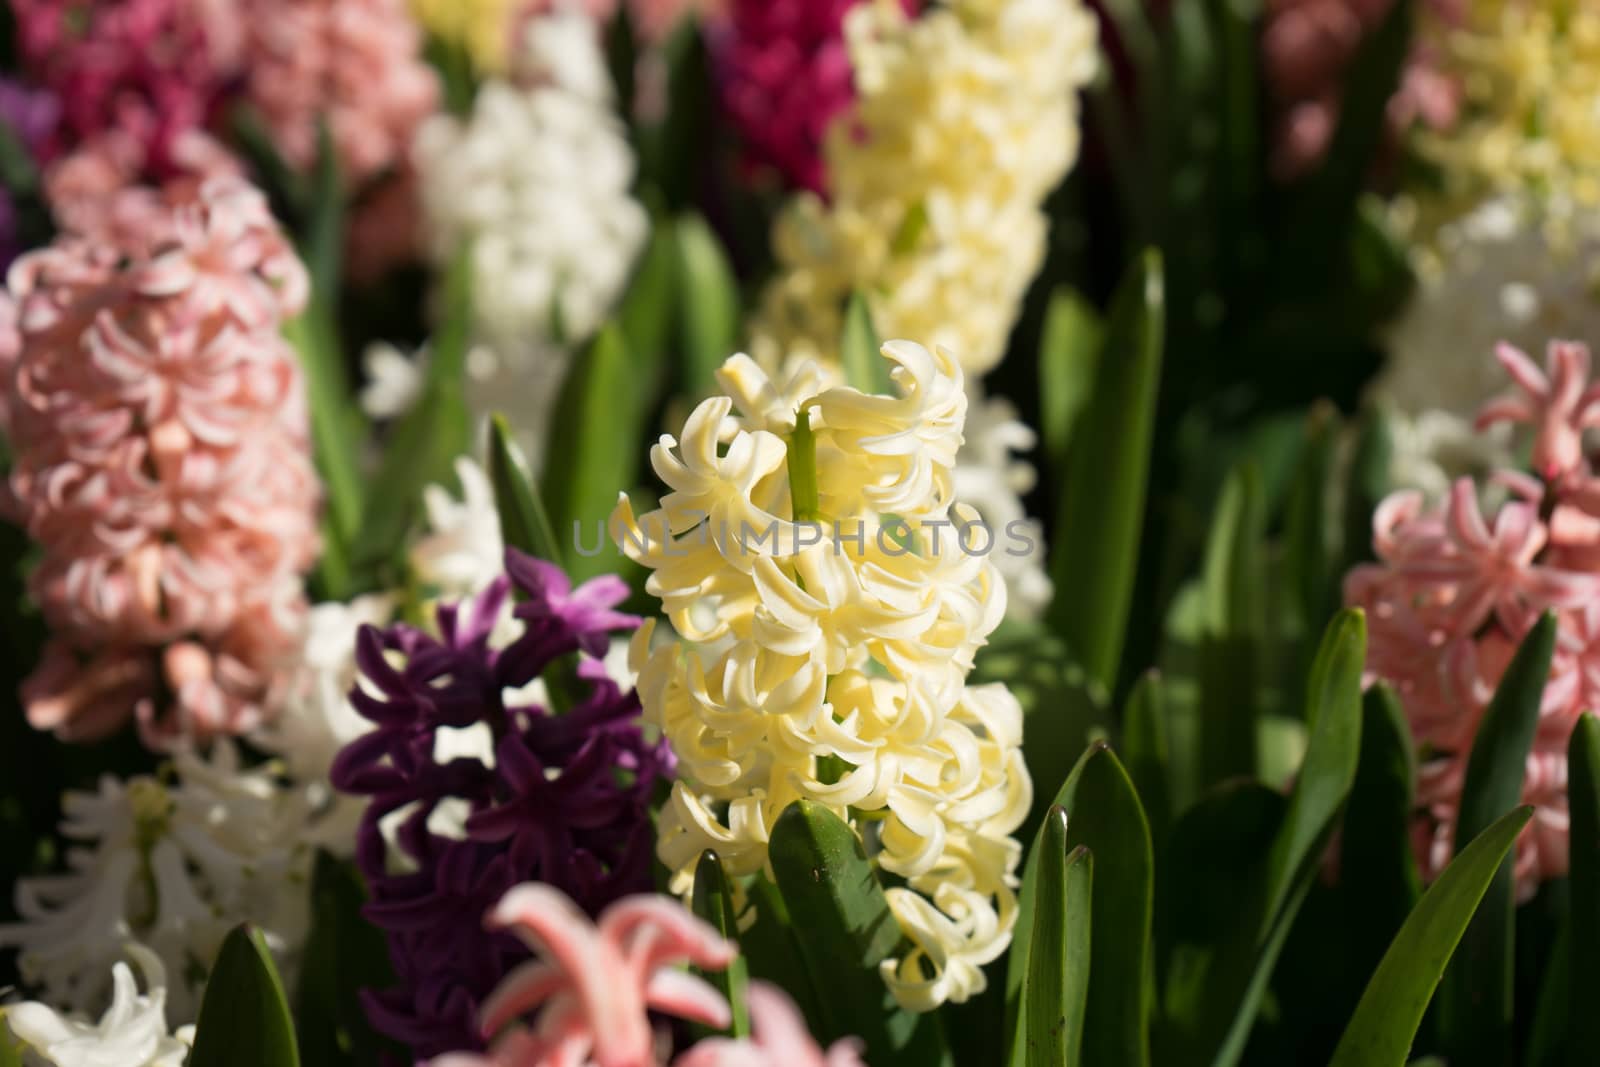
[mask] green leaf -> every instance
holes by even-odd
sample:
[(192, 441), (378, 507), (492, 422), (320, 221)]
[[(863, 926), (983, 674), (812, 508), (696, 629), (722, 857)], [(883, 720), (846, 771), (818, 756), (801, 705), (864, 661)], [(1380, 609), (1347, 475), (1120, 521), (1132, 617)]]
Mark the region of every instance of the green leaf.
[(859, 292), (852, 292), (846, 305), (840, 344), (840, 358), (848, 385), (864, 393), (872, 394), (893, 395), (893, 386), (889, 371), (889, 364), (880, 353), (881, 342), (873, 323), (870, 308), (864, 296)]
[(1352, 566), (1372, 559), (1372, 520), (1375, 509), (1390, 490), (1389, 469), (1393, 448), (1388, 419), (1380, 409), (1369, 409), (1360, 426), (1344, 492), (1344, 512), (1343, 563), (1339, 573), (1347, 572)]
[(714, 374), (735, 351), (740, 321), (740, 298), (737, 283), (718, 238), (697, 214), (680, 217), (675, 227), (679, 279), (681, 283), (680, 345), (684, 361), (679, 391), (692, 402), (710, 394), (715, 388)]
[(1040, 421), (1044, 453), (1052, 470), (1066, 471), (1069, 442), (1080, 417), (1088, 406), (1093, 393), (1105, 331), (1104, 323), (1092, 305), (1073, 289), (1060, 287), (1052, 292), (1045, 319), (1039, 353)]
[(1206, 785), (1231, 777), (1257, 774), (1259, 764), (1258, 739), (1260, 711), (1259, 683), (1265, 599), (1264, 550), (1266, 518), (1260, 474), (1252, 460), (1233, 470), (1225, 482), (1209, 535), (1202, 578), (1204, 619), (1199, 670), (1201, 690), (1201, 780)]
[(225, 939), (211, 971), (200, 1009), (194, 1044), (186, 1067), (298, 1067), (299, 1063), (294, 1026), (279, 974), (261, 933), (247, 924), (234, 928)]
[(352, 867), (325, 852), (318, 851), (311, 888), (312, 924), (306, 943), (295, 1001), (295, 1018), (298, 1024), (300, 1054), (305, 1067), (340, 1067), (351, 1062), (376, 1063), (387, 1043), (371, 1030), (359, 996), (361, 989), (385, 988), (394, 982), (385, 937), (359, 913), (367, 895)]
[(399, 421), (386, 444), (382, 464), (373, 479), (354, 556), (359, 564), (375, 564), (394, 560), (402, 552), (409, 532), (420, 517), (423, 491), (430, 485), (456, 486), (454, 463), (471, 450), (471, 423), (464, 392), (466, 362), (472, 328), (472, 294), (475, 274), (469, 246), (462, 248), (453, 259), (444, 278), (444, 316), (433, 340), (421, 394), (413, 407)]
[[(1150, 1062), (1147, 1041), (1149, 1003), (1154, 861), (1148, 823), (1131, 779), (1114, 753), (1101, 741), (1087, 751), (1057, 793), (1055, 804), (1067, 814), (1066, 848), (1085, 846), (1096, 855), (1091, 926), (1095, 942), (1115, 949), (1097, 956), (1088, 991), (1088, 1011), (1084, 1022), (1083, 1057), (1087, 1064), (1112, 1063), (1134, 1067)], [(1009, 1063), (1023, 1063), (1021, 987), (1031, 964), (1032, 945), (1028, 939), (1014, 939), (1007, 967), (1007, 1008), (1013, 1042)], [(1045, 837), (1051, 821), (1047, 817), (1044, 828), (1032, 840), (1019, 897), (1017, 930), (1031, 930), (1035, 915), (1041, 857), (1053, 855)]]
[(1091, 963), (1091, 900), (1094, 858), (1083, 845), (1069, 851), (1066, 843), (1067, 817), (1060, 807), (1052, 807), (1046, 819), (1042, 839), (1033, 922), (1026, 935), (1032, 951), (1021, 991), (1022, 1044), (1026, 1067), (1057, 1067), (1080, 1063)]
[[(697, 865), (692, 892), (691, 903), (694, 914), (714, 927), (723, 938), (738, 945), (740, 939), (731, 894), (720, 860), (714, 851), (704, 850)], [(750, 1031), (745, 995), (747, 969), (745, 957), (741, 954), (725, 970), (708, 972), (696, 969), (697, 973), (724, 996), (732, 1008), (732, 1021), (729, 1028), (722, 1032), (734, 1037), (745, 1037)]]
[(824, 1044), (853, 1033), (865, 1041), (867, 1062), (899, 1062), (934, 1065), (950, 1062), (933, 1015), (916, 1015), (898, 1007), (879, 973), (879, 966), (899, 950), (902, 935), (856, 833), (823, 806), (801, 799), (785, 809), (772, 830), (768, 858), (799, 941), (800, 954), (819, 994), (823, 1030), (818, 1036)]
[(1338, 593), (1334, 569), (1336, 565), (1329, 542), (1330, 530), (1327, 501), (1338, 423), (1336, 415), (1329, 407), (1318, 406), (1307, 419), (1304, 445), (1289, 496), (1285, 524), (1285, 567), (1299, 624), (1308, 630), (1321, 624), (1332, 612)]
[(558, 565), (563, 565), (563, 555), (538, 491), (521, 458), (504, 417), (497, 413), (490, 420), (489, 472), (500, 520), (503, 541), (505, 545)]
[(1152, 839), (1158, 843), (1163, 840), (1171, 815), (1170, 761), (1168, 731), (1160, 676), (1153, 669), (1142, 675), (1130, 694), (1123, 716), (1123, 750), (1129, 775), (1142, 802), (1150, 823)]
[[(1365, 659), (1366, 629), (1360, 610), (1341, 611), (1327, 629), (1311, 673), (1306, 712), (1308, 739), (1305, 757), (1281, 818), (1277, 820), (1264, 864), (1228, 873), (1233, 913), (1218, 930), (1191, 927), (1200, 947), (1190, 954), (1182, 1010), (1175, 1013), (1191, 1063), (1206, 1054), (1217, 1067), (1229, 1067), (1242, 1057), (1264, 993), (1290, 928), (1316, 875), (1317, 867), (1354, 780), (1359, 756), (1362, 717), (1360, 679)], [(1181, 823), (1173, 838), (1184, 833)]]
[[(1508, 860), (1493, 880), (1467, 930), (1460, 952), (1447, 973), (1442, 1004), (1442, 1036), (1453, 1067), (1508, 1063), (1512, 1055), (1514, 964), (1514, 884), (1512, 863)], [(1540, 706), (1558, 634), (1555, 614), (1547, 612), (1525, 637), (1506, 670), (1478, 728), (1469, 757), (1462, 790), (1455, 839), (1457, 851), (1520, 802), (1527, 756), (1538, 724)]]
[[(1393, 690), (1380, 682), (1364, 695), (1360, 757), (1339, 840), (1339, 890), (1347, 924), (1341, 935), (1357, 976), (1369, 976), (1420, 894), (1420, 880), (1411, 838), (1415, 773), (1414, 747), (1403, 711)], [(1352, 1006), (1361, 993), (1358, 985), (1349, 989), (1349, 1002)]]
[(22, 1054), (24, 1046), (10, 1032), (5, 1022), (5, 1009), (0, 1006), (0, 1067), (23, 1067)]
[(1161, 254), (1149, 249), (1136, 260), (1113, 302), (1092, 400), (1077, 431), (1069, 459), (1066, 486), (1059, 503), (1057, 536), (1051, 571), (1058, 594), (1050, 606), (1049, 622), (1075, 652), (1090, 676), (1108, 692), (1115, 690), (1133, 593), (1144, 514), (1159, 379), (1161, 371), (1164, 304)]
[(1474, 913), (1499, 868), (1534, 810), (1525, 806), (1502, 817), (1462, 850), (1418, 902), (1376, 969), (1336, 1050), (1330, 1067), (1403, 1067), (1431, 996)]
[[(618, 410), (618, 397), (627, 396), (636, 379), (626, 341), (618, 326), (606, 324), (570, 370), (555, 404), (550, 440), (562, 459), (548, 463), (543, 490), (555, 534), (574, 547), (567, 568), (576, 583), (616, 569), (605, 531), (619, 493), (632, 488), (637, 472), (642, 421)], [(598, 537), (598, 546), (589, 544), (589, 537)]]
[(1571, 871), (1569, 933), (1572, 960), (1585, 962), (1572, 968), (1570, 980), (1571, 1003), (1568, 1039), (1575, 1058), (1590, 1054), (1600, 1046), (1600, 1017), (1594, 1009), (1600, 1002), (1600, 973), (1587, 963), (1600, 959), (1600, 721), (1591, 713), (1583, 714), (1574, 728), (1568, 747), (1570, 828), (1569, 841)]
[(813, 1032), (824, 1026), (820, 995), (801, 955), (800, 932), (794, 927), (784, 900), (777, 887), (763, 874), (757, 873), (746, 887), (754, 918), (740, 934), (740, 945), (748, 964), (748, 977), (768, 982), (784, 990), (796, 1000)]
[(636, 267), (631, 283), (617, 310), (616, 319), (621, 328), (637, 377), (622, 397), (633, 402), (635, 417), (641, 419), (646, 417), (663, 387), (678, 290), (675, 274), (675, 239), (672, 224), (666, 219), (653, 220), (650, 241)]

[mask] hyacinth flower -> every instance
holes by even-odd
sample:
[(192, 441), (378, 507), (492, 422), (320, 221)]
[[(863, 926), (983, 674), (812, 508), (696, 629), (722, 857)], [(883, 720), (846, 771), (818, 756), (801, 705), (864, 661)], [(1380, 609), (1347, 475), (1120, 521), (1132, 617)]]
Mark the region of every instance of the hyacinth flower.
[[(371, 732), (349, 744), (335, 762), (331, 776), (338, 790), (370, 798), (359, 831), (356, 859), (370, 886), (366, 915), (385, 932), (399, 986), (366, 992), (366, 1012), (376, 1028), (411, 1047), (419, 1057), (485, 1047), (476, 1016), (483, 999), (528, 953), (514, 937), (482, 929), (479, 919), (510, 888), (529, 879), (551, 883), (591, 913), (650, 885), (650, 794), (673, 768), (665, 743), (648, 741), (640, 728), (638, 699), (607, 676), (600, 659), (614, 634), (634, 628), (639, 620), (613, 610), (628, 591), (615, 577), (598, 578), (575, 589), (556, 566), (508, 549), (505, 572), (479, 596), (436, 609), (437, 635), (406, 624), (361, 629), (356, 652), (362, 679), (350, 696), (356, 710), (373, 724)], [(520, 596), (505, 625), (512, 590)], [(570, 706), (552, 706), (563, 692)]]
[[(483, 1008), (483, 1030), (499, 1035), (489, 1056), (449, 1055), (434, 1060), (429, 1067), (657, 1067), (664, 1062), (659, 1051), (669, 1043), (654, 1028), (647, 1012), (722, 1028), (730, 1024), (731, 1008), (720, 992), (705, 981), (678, 968), (684, 963), (715, 972), (726, 968), (738, 953), (736, 947), (669, 898), (641, 894), (616, 901), (594, 921), (559, 891), (547, 885), (527, 884), (511, 888), (486, 917), (489, 928), (513, 931), (538, 958), (510, 973)], [(746, 994), (754, 1035), (741, 1039), (706, 1038), (671, 1062), (676, 1067), (862, 1067), (855, 1042), (842, 1040), (825, 1052), (816, 1045), (791, 1001), (777, 988), (754, 982)], [(532, 1026), (516, 1021), (537, 1010)]]
[(311, 464), (303, 383), (296, 358), (279, 331), (307, 300), (307, 276), (259, 192), (236, 178), (167, 186), (146, 226), (122, 242), (70, 233), (19, 260), (10, 273), (5, 335), (0, 338), (0, 416), (14, 455), (6, 504), (42, 549), (29, 585), (54, 638), (23, 690), (29, 721), (68, 740), (105, 736), (135, 715), (148, 742), (250, 730), (268, 717), (280, 662), (295, 644), (304, 608), (302, 577), (315, 557), (319, 489)]
[[(718, 26), (719, 89), (723, 107), (741, 137), (746, 172), (756, 176), (765, 170), (776, 172), (785, 185), (825, 195), (828, 182), (822, 152), (825, 133), (837, 115), (848, 108), (854, 97), (853, 73), (843, 33), (845, 14), (862, 0), (733, 0)], [(916, 13), (918, 0), (905, 0), (906, 11)]]
[(1557, 613), (1557, 645), (1524, 778), (1523, 799), (1538, 810), (1519, 841), (1515, 863), (1519, 895), (1529, 897), (1541, 881), (1566, 874), (1568, 861), (1567, 740), (1582, 710), (1600, 705), (1600, 479), (1580, 444), (1583, 431), (1600, 424), (1600, 387), (1591, 381), (1591, 353), (1581, 344), (1552, 341), (1544, 370), (1517, 349), (1502, 345), (1497, 355), (1519, 390), (1484, 406), (1479, 429), (1503, 421), (1533, 426), (1533, 474), (1504, 471), (1495, 478), (1510, 494), (1491, 517), (1484, 515), (1478, 489), (1469, 478), (1456, 481), (1445, 501), (1430, 507), (1418, 491), (1401, 491), (1384, 500), (1372, 518), (1376, 563), (1356, 567), (1345, 579), (1345, 600), (1366, 609), (1371, 629), (1367, 668), (1369, 677), (1390, 682), (1400, 695), (1419, 754), (1417, 834), (1423, 869), (1431, 878), (1448, 862), (1468, 755), (1481, 718), (1517, 647), (1544, 612)]
[(440, 91), (437, 76), (421, 56), (422, 34), (401, 0), (245, 0), (243, 6), (245, 83), (242, 96), (260, 112), (279, 153), (292, 166), (306, 171), (316, 162), (320, 123), (327, 125), (342, 178), (355, 187), (404, 162), (419, 124), (437, 109)]
[(733, 878), (754, 877), (766, 866), (769, 833), (788, 804), (804, 798), (826, 807), (861, 833), (878, 868), (902, 881), (884, 892), (911, 948), (882, 964), (883, 977), (899, 1002), (916, 1011), (965, 1000), (986, 988), (983, 967), (1006, 950), (1015, 920), (1019, 843), (1010, 836), (1028, 812), (1032, 786), (1021, 756), (1022, 709), (1004, 685), (967, 685), (974, 655), (1004, 615), (1007, 589), (981, 541), (976, 513), (954, 502), (953, 468), (968, 408), (962, 373), (950, 354), (897, 340), (882, 350), (894, 365), (895, 395), (869, 395), (844, 387), (824, 389), (818, 368), (806, 365), (784, 383), (770, 380), (748, 356), (732, 357), (717, 374), (722, 391), (693, 410), (680, 438), (665, 435), (651, 453), (653, 468), (669, 489), (658, 510), (636, 517), (624, 496), (612, 518), (612, 534), (622, 551), (653, 571), (648, 581), (679, 639), (652, 648), (650, 622), (636, 636), (631, 650), (646, 713), (663, 730), (679, 760), (679, 778), (659, 821), (658, 857), (673, 874), (673, 891), (688, 892), (698, 856), (713, 848)]
[[(1269, 0), (1261, 41), (1267, 85), (1279, 114), (1272, 164), (1280, 178), (1297, 178), (1314, 168), (1326, 154), (1338, 124), (1341, 93), (1350, 68), (1364, 42), (1376, 31), (1393, 7), (1393, 0)], [(1461, 88), (1441, 67), (1440, 48), (1425, 38), (1414, 47), (1401, 74), (1401, 81), (1388, 106), (1388, 127), (1397, 137), (1416, 123), (1432, 129), (1447, 129), (1459, 116)], [(1446, 25), (1460, 4), (1457, 0), (1429, 0), (1429, 13)]]
[(844, 14), (845, 41), (857, 99), (830, 123), (822, 146), (828, 201), (803, 191), (790, 201), (775, 223), (773, 245), (780, 272), (765, 292), (753, 332), (754, 355), (770, 368), (801, 357), (836, 364), (845, 300), (853, 290), (866, 296), (879, 337), (913, 337), (951, 350), (968, 373), (979, 375), (999, 363), (1026, 292), (1043, 262), (1049, 225), (1042, 204), (1077, 160), (1080, 140), (1078, 94), (1098, 67), (1098, 30), (1094, 14), (1079, 0), (968, 0), (935, 6), (913, 19), (899, 0), (869, 0)]

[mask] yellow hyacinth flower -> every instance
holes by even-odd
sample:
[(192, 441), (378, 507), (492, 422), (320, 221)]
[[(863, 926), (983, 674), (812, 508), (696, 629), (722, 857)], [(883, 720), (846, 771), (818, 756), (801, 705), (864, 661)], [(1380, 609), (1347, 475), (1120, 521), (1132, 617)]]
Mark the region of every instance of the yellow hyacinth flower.
[(962, 370), (948, 352), (898, 340), (882, 348), (894, 365), (892, 396), (822, 386), (823, 376), (811, 364), (776, 382), (746, 355), (728, 359), (718, 374), (722, 394), (703, 401), (688, 418), (680, 439), (666, 434), (652, 451), (652, 465), (668, 489), (657, 510), (636, 517), (625, 495), (612, 518), (612, 534), (622, 551), (651, 570), (646, 590), (660, 598), (677, 640), (657, 641), (650, 623), (635, 638), (631, 657), (646, 715), (664, 731), (679, 759), (679, 778), (660, 817), (658, 855), (686, 892), (702, 850), (715, 849), (731, 876), (752, 876), (766, 869), (769, 833), (786, 806), (801, 798), (826, 806), (858, 831), (878, 867), (905, 880), (887, 891), (888, 904), (912, 946), (904, 957), (883, 963), (883, 978), (901, 1004), (920, 1012), (982, 991), (984, 965), (1006, 950), (1015, 920), (1019, 844), (1012, 836), (1031, 805), (1031, 783), (1021, 755), (1022, 711), (1004, 685), (968, 685), (974, 655), (1005, 614), (1005, 586), (988, 555), (999, 550), (972, 510), (954, 502), (953, 470), (968, 407)]
[(834, 121), (824, 144), (830, 195), (827, 203), (807, 192), (793, 199), (775, 225), (774, 245), (781, 272), (765, 295), (753, 342), (765, 366), (793, 358), (836, 359), (844, 300), (853, 289), (865, 294), (881, 336), (920, 337), (956, 353), (966, 371), (979, 375), (999, 362), (1024, 295), (1044, 258), (1048, 226), (1041, 204), (1074, 163), (1079, 150), (1078, 91), (1094, 74), (1097, 62), (1097, 23), (1079, 0), (956, 0), (911, 18), (897, 0), (868, 0), (847, 15), (846, 38), (855, 77), (857, 104)]
[(1455, 80), (1462, 95), (1462, 119), (1449, 130), (1419, 134), (1422, 153), (1442, 167), (1451, 199), (1475, 202), (1490, 195), (1527, 194), (1548, 202), (1556, 212), (1600, 207), (1600, 9), (1582, 0), (1469, 0), (1459, 22), (1435, 22), (1428, 33), (1441, 52), (1443, 71)]
[(412, 10), (417, 20), (430, 35), (445, 43), (463, 49), (471, 59), (475, 69), (484, 74), (503, 73), (508, 66), (511, 56), (510, 38), (518, 5), (515, 0), (411, 0)]

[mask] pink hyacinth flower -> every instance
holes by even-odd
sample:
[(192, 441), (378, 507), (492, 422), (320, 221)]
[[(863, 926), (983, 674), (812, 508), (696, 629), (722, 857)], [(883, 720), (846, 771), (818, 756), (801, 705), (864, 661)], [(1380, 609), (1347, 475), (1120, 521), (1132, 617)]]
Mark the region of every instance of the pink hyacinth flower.
[(30, 587), (54, 633), (44, 661), (23, 688), (31, 723), (70, 740), (103, 736), (136, 714), (149, 742), (251, 729), (265, 717), (284, 656), (295, 646), (304, 608), (301, 578), (316, 556), (318, 487), (311, 465), (307, 413), (298, 363), (281, 334), (282, 323), (304, 307), (309, 289), (306, 274), (259, 192), (235, 177), (150, 190), (142, 229), (118, 242), (115, 233), (66, 234), (13, 265), (5, 300), (11, 327), (0, 341), (0, 416), (14, 453), (6, 504), (43, 550)]
[[(627, 897), (608, 907), (594, 923), (558, 889), (533, 882), (508, 891), (487, 919), (489, 928), (511, 930), (539, 957), (511, 972), (482, 1008), (485, 1033), (503, 1032), (488, 1055), (452, 1054), (434, 1059), (429, 1067), (661, 1067), (665, 1040), (653, 1030), (648, 1013), (655, 1012), (721, 1029), (731, 1023), (730, 1005), (716, 989), (680, 968), (685, 963), (716, 971), (729, 966), (738, 949), (671, 898), (646, 895)], [(673, 1067), (863, 1067), (855, 1040), (840, 1041), (826, 1052), (819, 1049), (792, 1003), (780, 990), (754, 982), (747, 993), (754, 1036), (748, 1039), (708, 1038), (678, 1057)], [(535, 1010), (539, 1014), (530, 1027), (515, 1021)]]
[(320, 121), (326, 121), (343, 178), (357, 186), (404, 161), (419, 124), (437, 109), (440, 89), (434, 71), (421, 57), (421, 33), (401, 0), (245, 0), (247, 34), (245, 43), (247, 78), (244, 95), (261, 112), (280, 154), (296, 169), (309, 169), (316, 160)]
[(1533, 456), (1534, 472), (1551, 483), (1573, 471), (1582, 459), (1582, 434), (1585, 429), (1600, 427), (1600, 385), (1590, 385), (1591, 357), (1587, 346), (1576, 342), (1554, 341), (1549, 344), (1544, 372), (1525, 353), (1506, 343), (1496, 348), (1496, 357), (1522, 391), (1489, 402), (1481, 411), (1476, 422), (1480, 429), (1501, 421), (1532, 424), (1536, 431)]

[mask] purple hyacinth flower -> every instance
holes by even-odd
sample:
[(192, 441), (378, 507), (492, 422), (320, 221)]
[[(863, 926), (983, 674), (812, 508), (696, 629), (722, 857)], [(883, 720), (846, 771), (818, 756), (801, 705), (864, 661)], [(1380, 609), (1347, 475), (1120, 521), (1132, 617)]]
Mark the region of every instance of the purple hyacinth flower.
[[(508, 549), (506, 574), (476, 598), (436, 609), (436, 634), (404, 624), (362, 630), (355, 656), (362, 678), (350, 698), (374, 729), (342, 750), (331, 774), (337, 789), (369, 798), (357, 841), (357, 860), (370, 886), (366, 916), (385, 933), (398, 982), (394, 988), (364, 991), (363, 1004), (375, 1029), (409, 1046), (418, 1059), (485, 1046), (477, 1024), (477, 1005), (509, 971), (531, 955), (516, 938), (483, 930), (480, 917), (510, 887), (529, 880), (553, 883), (593, 915), (621, 896), (651, 889), (650, 794), (672, 774), (673, 760), (664, 742), (645, 738), (638, 699), (607, 676), (599, 662), (614, 635), (637, 627), (639, 620), (615, 610), (628, 593), (624, 582), (606, 576), (573, 589), (567, 575), (551, 564)], [(535, 681), (558, 673), (572, 704), (561, 711), (517, 696)], [(501, 648), (492, 638), (513, 587), (521, 597), (511, 613), (521, 632)], [(462, 747), (460, 731), (487, 731), (493, 747)]]

